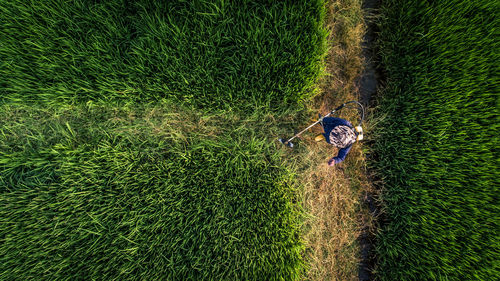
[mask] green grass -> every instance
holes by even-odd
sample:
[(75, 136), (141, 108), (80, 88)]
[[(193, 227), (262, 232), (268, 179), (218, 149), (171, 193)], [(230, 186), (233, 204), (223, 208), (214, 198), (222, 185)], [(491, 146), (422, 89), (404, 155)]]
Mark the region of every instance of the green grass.
[(498, 75), (500, 57), (498, 35), (498, 2), (485, 0), (479, 1), (448, 0), (444, 1), (407, 1), (391, 0), (383, 3), (379, 42), (383, 66), (387, 72), (387, 85), (379, 104), (379, 116), (385, 117), (378, 127), (375, 148), (378, 161), (375, 165), (385, 184), (382, 194), (386, 221), (381, 228), (376, 249), (378, 258), (377, 276), (381, 280), (495, 280), (500, 274), (498, 263), (500, 259), (500, 221), (498, 153), (499, 110), (498, 97), (499, 90)]
[[(229, 117), (179, 114), (167, 107), (122, 109), (105, 107), (52, 109), (37, 109), (18, 107), (2, 107), (0, 122), (0, 222), (0, 279), (101, 279), (234, 280), (289, 280), (298, 278), (304, 267), (301, 255), (303, 246), (298, 236), (302, 212), (297, 204), (293, 172), (281, 165), (281, 150), (262, 136), (263, 132), (256, 132), (254, 127), (270, 120), (248, 120), (238, 128), (229, 125), (220, 127)], [(205, 119), (203, 127), (197, 124), (196, 119)], [(219, 135), (208, 135), (218, 130)]]
[(315, 95), (314, 84), (321, 72), (327, 32), (322, 28), (324, 13), (323, 1), (28, 1), (0, 1), (0, 167), (0, 280), (61, 280), (82, 279), (101, 280), (298, 280), (306, 269), (302, 256), (304, 246), (299, 234), (303, 214), (298, 200), (294, 176), (297, 166), (283, 164), (283, 150), (275, 147), (275, 138), (289, 128), (282, 127), (297, 120), (289, 116), (302, 107), (301, 101)]
[(0, 47), (0, 95), (2, 100), (17, 101), (42, 101), (53, 104), (94, 100), (148, 102), (166, 99), (199, 108), (228, 109), (238, 106), (248, 109), (263, 105), (278, 108), (283, 105), (292, 105), (313, 95), (315, 82), (320, 72), (325, 45), (325, 32), (322, 27), (324, 13), (322, 1), (229, 1), (225, 0), (203, 1), (68, 1), (55, 0), (33, 1), (5, 0), (0, 4), (0, 37), (2, 41)]

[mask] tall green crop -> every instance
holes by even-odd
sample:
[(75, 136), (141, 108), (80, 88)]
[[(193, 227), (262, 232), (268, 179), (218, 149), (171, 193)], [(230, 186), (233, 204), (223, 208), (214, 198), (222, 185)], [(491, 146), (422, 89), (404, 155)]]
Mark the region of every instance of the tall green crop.
[(500, 256), (500, 221), (498, 153), (499, 109), (498, 105), (500, 46), (498, 39), (498, 4), (494, 1), (467, 1), (457, 0), (435, 1), (407, 1), (391, 0), (383, 3), (379, 42), (383, 66), (387, 72), (387, 86), (380, 101), (379, 114), (387, 117), (379, 125), (375, 147), (378, 162), (376, 166), (386, 186), (382, 194), (387, 219), (378, 236), (377, 250), (378, 260), (377, 274), (381, 280), (495, 280), (500, 274), (498, 263)]
[(304, 271), (303, 246), (299, 233), (302, 213), (296, 196), (293, 165), (286, 168), (281, 162), (281, 151), (268, 139), (279, 131), (276, 112), (296, 111), (302, 100), (314, 95), (314, 85), (320, 74), (325, 50), (326, 32), (323, 27), (324, 1), (225, 1), (179, 1), (3, 0), (0, 7), (0, 280), (298, 280)]
[(295, 104), (313, 94), (314, 85), (321, 70), (326, 34), (323, 28), (323, 1), (270, 2), (266, 1), (228, 1), (224, 0), (206, 1), (67, 1), (55, 0), (31, 1), (5, 0), (0, 3), (0, 62), (1, 99), (12, 101), (40, 101), (56, 104), (62, 102), (78, 102), (92, 100), (122, 100), (128, 102), (153, 102), (165, 99), (199, 108), (222, 109), (241, 107), (250, 110), (256, 106), (270, 106), (274, 108)]
[[(298, 280), (304, 267), (301, 255), (303, 246), (299, 236), (301, 210), (296, 204), (293, 171), (281, 165), (281, 152), (252, 127), (243, 127), (234, 132), (231, 127), (223, 128), (220, 135), (214, 135), (215, 122), (207, 119), (204, 126), (172, 116), (177, 111), (166, 108), (133, 107), (126, 109), (100, 107), (57, 109), (35, 109), (17, 106), (1, 108), (0, 125), (0, 280), (114, 279), (127, 280)], [(217, 123), (224, 122), (224, 117), (217, 117)]]

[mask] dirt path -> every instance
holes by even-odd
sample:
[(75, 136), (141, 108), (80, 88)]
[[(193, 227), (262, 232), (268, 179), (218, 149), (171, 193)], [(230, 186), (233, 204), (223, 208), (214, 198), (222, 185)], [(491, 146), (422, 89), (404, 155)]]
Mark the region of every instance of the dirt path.
[(379, 78), (379, 74), (376, 70), (375, 59), (375, 40), (376, 26), (374, 21), (377, 14), (377, 10), (380, 4), (380, 0), (364, 0), (362, 6), (366, 29), (363, 39), (362, 46), (362, 53), (365, 63), (365, 67), (359, 82), (359, 86), (360, 100), (365, 104), (370, 104), (374, 94), (376, 94)]
[[(362, 7), (366, 30), (362, 44), (362, 54), (366, 65), (359, 81), (359, 89), (360, 99), (363, 104), (367, 105), (371, 104), (377, 92), (378, 83), (380, 76), (375, 64), (376, 58), (375, 41), (376, 37), (376, 28), (375, 19), (377, 15), (377, 10), (380, 6), (380, 0), (364, 0)], [(372, 272), (374, 268), (375, 257), (374, 256), (374, 242), (375, 238), (374, 231), (374, 222), (364, 225), (359, 238), (360, 252), (359, 280), (364, 281), (373, 280), (373, 276)], [(376, 191), (372, 190), (371, 192), (367, 192), (364, 201), (365, 206), (367, 207), (372, 217), (376, 218), (380, 212), (375, 201), (376, 196)]]

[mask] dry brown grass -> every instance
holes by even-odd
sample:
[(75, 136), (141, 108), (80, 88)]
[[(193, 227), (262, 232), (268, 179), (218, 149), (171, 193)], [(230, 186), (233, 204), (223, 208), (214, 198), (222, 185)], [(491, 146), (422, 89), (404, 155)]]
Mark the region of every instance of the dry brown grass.
[[(366, 195), (374, 190), (367, 176), (365, 159), (362, 142), (357, 142), (344, 162), (335, 167), (329, 167), (326, 162), (338, 152), (325, 142), (313, 143), (314, 136), (323, 130), (317, 125), (313, 131), (303, 137), (307, 144), (308, 150), (304, 157), (308, 166), (300, 176), (304, 187), (303, 204), (309, 215), (305, 223), (304, 234), (307, 243), (306, 256), (310, 266), (306, 280), (357, 280), (360, 260), (360, 247), (357, 240), (363, 228), (371, 228), (372, 222), (368, 212), (361, 202)], [(321, 81), (321, 92), (310, 106), (324, 115), (343, 102), (351, 100), (359, 100), (359, 89), (356, 85), (364, 66), (361, 43), (365, 31), (360, 0), (331, 0), (328, 4), (327, 24), (330, 31), (329, 48), (326, 64), (327, 75)], [(358, 116), (355, 110), (343, 110), (342, 117), (357, 123)]]

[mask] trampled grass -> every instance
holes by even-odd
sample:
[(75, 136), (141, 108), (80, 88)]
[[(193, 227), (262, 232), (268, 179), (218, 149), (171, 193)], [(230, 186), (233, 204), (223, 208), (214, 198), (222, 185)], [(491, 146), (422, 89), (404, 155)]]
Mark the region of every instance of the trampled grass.
[(314, 85), (321, 71), (325, 48), (326, 31), (322, 28), (324, 9), (322, 1), (54, 1), (0, 1), (0, 192), (0, 279), (39, 280), (69, 279), (266, 280), (297, 280), (305, 271), (302, 240), (299, 234), (302, 212), (295, 192), (294, 165), (285, 166), (281, 161), (282, 150), (276, 148), (273, 141), (294, 119), (287, 115), (278, 116), (269, 112), (295, 112), (300, 101), (314, 95)]
[(291, 105), (313, 95), (314, 85), (320, 72), (325, 45), (325, 32), (322, 27), (323, 1), (146, 1), (66, 1), (54, 0), (33, 1), (5, 0), (0, 5), (0, 19), (3, 23), (0, 29), (0, 60), (2, 64), (0, 68), (1, 99), (13, 101), (41, 101), (52, 103), (94, 100), (121, 100), (145, 103), (165, 99), (197, 107), (227, 109), (237, 106), (249, 109), (263, 104), (278, 109), (282, 104)]
[[(360, 275), (360, 266), (362, 246), (359, 242), (363, 231), (371, 226), (369, 214), (364, 214), (363, 198), (372, 189), (366, 176), (366, 164), (363, 151), (364, 141), (355, 144), (344, 163), (334, 168), (328, 166), (327, 161), (337, 153), (336, 149), (324, 143), (316, 143), (313, 138), (323, 130), (317, 126), (302, 136), (302, 144), (306, 143), (307, 149), (298, 162), (304, 167), (297, 175), (297, 179), (303, 187), (302, 201), (308, 215), (303, 227), (303, 236), (306, 242), (305, 256), (308, 263), (308, 272), (305, 280), (317, 281), (332, 280), (346, 281), (363, 279)], [(326, 59), (326, 69), (327, 75), (323, 76), (320, 83), (321, 93), (314, 98), (314, 113), (309, 122), (314, 122), (318, 112), (324, 114), (344, 102), (350, 100), (359, 100), (358, 80), (363, 69), (363, 58), (361, 54), (361, 44), (365, 28), (360, 0), (333, 0), (328, 3), (326, 23), (330, 35), (328, 39), (329, 49)], [(357, 110), (352, 108), (343, 110), (338, 116), (354, 122), (359, 118)], [(368, 119), (363, 125), (367, 139), (370, 137), (370, 122)]]
[(498, 2), (450, 0), (444, 1), (393, 1), (384, 1), (380, 26), (380, 46), (383, 65), (387, 71), (388, 83), (380, 103), (379, 114), (387, 117), (378, 125), (376, 146), (377, 158), (376, 166), (385, 183), (384, 198), (386, 222), (378, 236), (378, 279), (383, 280), (495, 280), (500, 274), (498, 264), (500, 259), (499, 222), (500, 206), (498, 202), (499, 187), (498, 152), (499, 143), (497, 133), (499, 129), (498, 108), (498, 66), (500, 45), (498, 39)]

